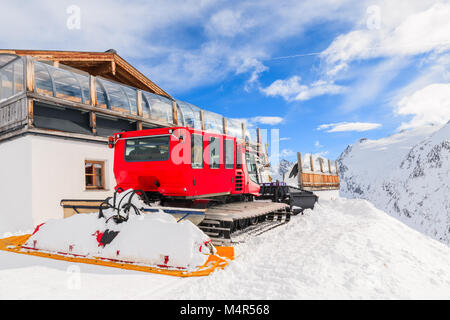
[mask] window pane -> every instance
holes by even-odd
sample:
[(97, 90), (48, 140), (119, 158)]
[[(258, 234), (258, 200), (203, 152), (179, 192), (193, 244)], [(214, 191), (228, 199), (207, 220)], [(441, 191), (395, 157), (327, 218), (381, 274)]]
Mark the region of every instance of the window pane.
[(223, 133), (223, 118), (221, 115), (211, 112), (204, 110), (205, 124), (205, 130), (212, 132), (219, 133)]
[(137, 90), (133, 88), (125, 86), (122, 86), (122, 88), (125, 92), (129, 100), (131, 109), (130, 109), (132, 114), (137, 115)]
[(181, 126), (185, 126), (183, 113), (179, 105), (177, 103), (176, 107), (177, 105), (177, 111), (178, 125)]
[(86, 186), (92, 187), (93, 185), (93, 177), (94, 176), (90, 175), (91, 176), (87, 175), (86, 174), (85, 179)]
[(56, 93), (56, 97), (63, 99), (72, 101), (77, 102), (82, 102), (81, 87), (78, 81), (73, 73), (69, 71), (62, 69), (48, 66), (50, 71), (55, 85)]
[(8, 54), (0, 54), (0, 68), (1, 68), (13, 60), (17, 58), (17, 56), (16, 55)]
[(203, 168), (203, 136), (198, 134), (192, 134), (191, 137), (191, 164), (192, 168)]
[(24, 60), (20, 59), (13, 63), (14, 75), (14, 94), (25, 91), (24, 90), (24, 76), (23, 71), (24, 73), (23, 66), (23, 61)]
[(0, 54), (0, 100), (6, 99), (16, 94), (24, 91), (23, 63), (23, 59), (13, 55), (4, 55)]
[(83, 103), (88, 104), (90, 104), (90, 95), (89, 80), (89, 76), (74, 73), (79, 83), (80, 83), (83, 95)]
[(227, 119), (227, 135), (229, 135), (235, 137), (239, 139), (242, 139), (242, 122), (236, 119)]
[(130, 112), (130, 108), (128, 98), (122, 89), (120, 85), (103, 79), (99, 80), (104, 87), (109, 99), (109, 109), (122, 112)]
[(228, 169), (233, 169), (234, 167), (234, 141), (229, 139), (225, 139), (225, 168)]
[(12, 96), (13, 94), (13, 64), (11, 64), (1, 69), (0, 73), (1, 89), (0, 95), (0, 99), (5, 99)]
[(169, 154), (170, 136), (164, 136), (162, 137), (139, 138), (137, 139), (126, 139), (125, 161), (163, 161), (169, 159)]
[(258, 181), (257, 169), (256, 165), (256, 161), (254, 155), (249, 153), (250, 152), (246, 152), (246, 156), (247, 168), (248, 173), (251, 180), (256, 183), (260, 183)]
[(150, 106), (144, 93), (142, 95), (142, 99), (143, 115), (146, 118), (150, 118)]
[(92, 163), (85, 163), (85, 173), (88, 174), (93, 174), (93, 168)]
[(52, 81), (48, 72), (47, 67), (45, 64), (36, 61), (35, 64), (35, 84), (37, 93), (46, 95), (53, 96), (53, 90)]
[(108, 109), (107, 95), (101, 82), (97, 79), (96, 78), (96, 82), (97, 100), (97, 107), (102, 107), (100, 108)]
[(103, 175), (95, 175), (95, 186), (101, 188), (103, 187), (102, 176)]
[(197, 107), (191, 104), (181, 101), (176, 101), (179, 106), (182, 112), (184, 119), (184, 126), (191, 128), (197, 129), (201, 129), (200, 108)]
[(149, 118), (153, 120), (161, 121), (169, 123), (173, 123), (173, 115), (172, 102), (171, 100), (161, 96), (147, 92), (143, 92), (143, 96), (144, 95), (148, 103), (150, 109), (149, 114)]
[(101, 176), (102, 174), (102, 165), (100, 164), (94, 164), (94, 174), (97, 175)]
[(210, 168), (219, 168), (220, 166), (220, 142), (219, 138), (211, 137), (210, 136), (209, 143), (209, 164)]

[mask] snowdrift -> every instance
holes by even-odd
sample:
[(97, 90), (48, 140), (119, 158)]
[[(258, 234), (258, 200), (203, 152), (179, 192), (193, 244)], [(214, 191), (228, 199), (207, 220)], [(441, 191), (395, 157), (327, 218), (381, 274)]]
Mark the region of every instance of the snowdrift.
[(450, 248), (443, 244), (411, 228), (377, 208), (366, 200), (339, 198), (335, 200), (320, 200), (313, 210), (306, 209), (303, 216), (294, 216), (285, 228), (280, 228), (262, 235), (236, 247), (236, 254), (239, 258), (222, 271), (184, 287), (167, 292), (167, 296), (177, 299), (265, 299), (450, 299)]
[(431, 126), (401, 132), (380, 140), (371, 140), (363, 139), (346, 149), (338, 159), (341, 185), (340, 195), (350, 198), (361, 198), (369, 200), (377, 207), (385, 211), (410, 226), (446, 244), (450, 244), (450, 122), (441, 127)]

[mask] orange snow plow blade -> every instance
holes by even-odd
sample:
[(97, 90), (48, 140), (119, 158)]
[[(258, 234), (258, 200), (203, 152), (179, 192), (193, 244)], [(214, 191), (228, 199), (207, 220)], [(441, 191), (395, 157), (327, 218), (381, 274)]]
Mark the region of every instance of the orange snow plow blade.
[(100, 258), (90, 258), (78, 257), (67, 254), (59, 254), (36, 251), (23, 250), (21, 247), (28, 239), (32, 235), (28, 234), (29, 235), (16, 236), (0, 239), (0, 250), (29, 255), (59, 260), (103, 266), (119, 268), (129, 270), (183, 277), (202, 276), (206, 276), (219, 269), (224, 269), (230, 261), (234, 259), (234, 247), (216, 247), (217, 253), (214, 255), (210, 255), (205, 264), (193, 271), (184, 270), (166, 267), (147, 266), (130, 263), (115, 262)]

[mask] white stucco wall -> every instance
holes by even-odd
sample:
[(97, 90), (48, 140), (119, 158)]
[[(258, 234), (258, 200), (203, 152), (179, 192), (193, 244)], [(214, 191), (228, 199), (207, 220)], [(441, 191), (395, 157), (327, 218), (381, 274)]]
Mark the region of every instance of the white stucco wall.
[[(41, 223), (51, 218), (63, 218), (63, 212), (60, 202), (63, 199), (104, 199), (112, 194), (115, 185), (115, 181), (113, 173), (113, 150), (108, 148), (106, 144), (73, 140), (66, 140), (59, 138), (39, 136), (31, 136), (32, 154), (32, 216), (35, 224)], [(105, 182), (106, 190), (85, 190), (85, 160), (90, 160), (105, 161)]]
[(32, 175), (31, 146), (31, 141), (30, 137), (21, 137), (15, 139), (0, 143), (0, 236), (7, 232), (25, 232), (33, 229), (32, 212), (32, 188), (31, 179)]
[[(63, 218), (63, 210), (59, 203), (63, 199), (104, 199), (112, 194), (115, 184), (113, 172), (113, 150), (102, 144), (91, 142), (72, 140), (51, 137), (29, 135), (0, 143), (0, 236), (7, 232), (20, 232), (32, 231), (35, 226), (51, 218)], [(106, 190), (85, 190), (85, 160), (105, 161), (105, 182)]]

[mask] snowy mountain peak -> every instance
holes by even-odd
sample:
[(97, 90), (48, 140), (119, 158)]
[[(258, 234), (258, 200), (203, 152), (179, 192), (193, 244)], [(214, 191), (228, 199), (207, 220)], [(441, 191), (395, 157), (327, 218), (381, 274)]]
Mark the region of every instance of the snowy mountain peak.
[(347, 148), (338, 159), (341, 183), (341, 195), (351, 198), (361, 198), (369, 200), (379, 208), (398, 218), (410, 226), (446, 244), (450, 244), (450, 122), (442, 126), (429, 126), (400, 132), (379, 140), (365, 140)]

